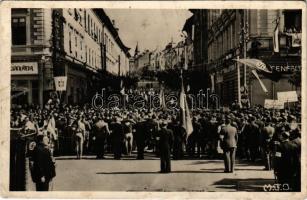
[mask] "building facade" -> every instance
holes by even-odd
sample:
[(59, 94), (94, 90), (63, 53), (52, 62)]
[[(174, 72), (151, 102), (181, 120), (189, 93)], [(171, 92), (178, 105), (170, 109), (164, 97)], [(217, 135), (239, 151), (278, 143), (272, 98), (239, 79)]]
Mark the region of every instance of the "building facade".
[(12, 103), (21, 103), (38, 104), (42, 105), (48, 99), (50, 95), (55, 94), (54, 76), (67, 76), (67, 86), (66, 91), (61, 93), (62, 97), (61, 100), (72, 103), (82, 103), (87, 101), (91, 94), (95, 94), (95, 89), (103, 86), (100, 83), (102, 78), (101, 73), (106, 72), (115, 75), (126, 75), (129, 70), (129, 48), (124, 45), (118, 35), (118, 31), (103, 9), (12, 9), (12, 99)]
[[(253, 105), (257, 104), (264, 105), (264, 99), (277, 99), (277, 92), (295, 90), (294, 85), (290, 83), (289, 79), (295, 71), (300, 71), (301, 67), (301, 49), (300, 45), (301, 29), (301, 11), (296, 10), (210, 10), (208, 12), (208, 72), (212, 78), (211, 85), (215, 93), (219, 95), (222, 104), (227, 105), (231, 104), (239, 99), (239, 94), (237, 65), (233, 59), (238, 58), (256, 58), (264, 62), (267, 66), (271, 68), (275, 74), (280, 76), (279, 80), (274, 80), (259, 73), (261, 79), (268, 90), (268, 95), (263, 91), (257, 79), (251, 73), (250, 68), (239, 65), (240, 73), (240, 90), (248, 90), (249, 101)], [(274, 52), (274, 44), (273, 40), (276, 26), (278, 30), (278, 35), (277, 39), (279, 46), (278, 51)]]
[(12, 9), (11, 27), (12, 33), (11, 66), (11, 99), (13, 104), (28, 104), (26, 103), (42, 104), (43, 100), (43, 95), (49, 90), (52, 85), (53, 76), (52, 65), (52, 42), (51, 38), (52, 32), (51, 28), (52, 24), (52, 13), (51, 9), (44, 9), (44, 13), (42, 9)]

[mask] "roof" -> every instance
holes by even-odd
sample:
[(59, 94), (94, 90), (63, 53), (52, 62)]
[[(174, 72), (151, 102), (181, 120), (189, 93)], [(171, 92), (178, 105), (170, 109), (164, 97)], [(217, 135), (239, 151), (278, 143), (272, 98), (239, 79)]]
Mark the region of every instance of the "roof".
[(191, 16), (191, 17), (187, 19), (182, 29), (183, 31), (190, 32), (192, 31), (192, 27), (194, 20), (194, 15)]
[(130, 57), (130, 53), (129, 52), (130, 48), (124, 45), (124, 44), (120, 38), (118, 32), (118, 31), (114, 26), (110, 19), (103, 9), (93, 9), (93, 10), (100, 19), (108, 29), (114, 38), (117, 43), (120, 47), (125, 53), (128, 57)]

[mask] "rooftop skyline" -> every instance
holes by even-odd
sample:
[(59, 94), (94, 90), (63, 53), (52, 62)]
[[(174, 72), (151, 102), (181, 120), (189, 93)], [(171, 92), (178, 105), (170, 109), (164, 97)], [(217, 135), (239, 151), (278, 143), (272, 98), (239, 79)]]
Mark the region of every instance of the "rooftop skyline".
[(163, 9), (159, 10), (151, 9), (105, 9), (105, 11), (111, 20), (115, 20), (115, 25), (119, 30), (119, 34), (122, 39), (123, 43), (130, 48), (130, 53), (134, 53), (137, 42), (140, 53), (146, 49), (153, 50), (157, 48), (162, 49), (172, 40), (176, 43), (182, 40), (181, 33), (183, 26), (185, 22), (192, 14), (189, 10), (167, 9)]

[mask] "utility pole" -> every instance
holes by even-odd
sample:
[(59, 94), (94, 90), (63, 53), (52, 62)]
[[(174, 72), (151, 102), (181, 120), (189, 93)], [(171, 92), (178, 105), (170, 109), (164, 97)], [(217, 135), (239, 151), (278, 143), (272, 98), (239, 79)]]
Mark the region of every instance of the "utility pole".
[[(247, 17), (248, 12), (245, 8), (244, 10), (243, 15), (243, 41), (244, 47), (243, 45), (244, 49), (243, 48), (244, 55), (244, 59), (246, 59), (247, 55), (246, 56), (247, 46), (247, 20), (248, 22)], [(246, 69), (246, 64), (244, 64), (244, 73), (243, 71), (244, 77), (244, 86), (245, 88), (247, 84), (246, 75), (247, 71), (246, 73), (247, 67)]]
[[(238, 97), (238, 104), (240, 107), (240, 108), (242, 107), (241, 102), (241, 93), (240, 89), (241, 85), (240, 80), (241, 76), (240, 78), (240, 65), (237, 61), (236, 66), (237, 64), (237, 83)], [(237, 59), (239, 59), (239, 56), (237, 56)]]
[(120, 59), (120, 55), (118, 55), (118, 76), (120, 76), (121, 72), (121, 68), (120, 70), (121, 66), (119, 65), (121, 65), (120, 61), (121, 63)]

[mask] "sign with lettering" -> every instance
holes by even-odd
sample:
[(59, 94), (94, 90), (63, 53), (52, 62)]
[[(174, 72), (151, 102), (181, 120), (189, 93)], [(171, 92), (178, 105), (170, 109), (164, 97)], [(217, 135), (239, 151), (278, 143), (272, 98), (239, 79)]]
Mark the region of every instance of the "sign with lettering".
[(278, 100), (269, 99), (265, 99), (264, 106), (266, 109), (284, 109), (284, 101)]
[(67, 76), (57, 76), (59, 77), (54, 77), (54, 79), (56, 91), (66, 91), (67, 80)]
[(298, 100), (298, 96), (296, 91), (288, 91), (286, 92), (277, 92), (277, 96), (278, 100), (285, 102), (297, 102)]
[(287, 66), (283, 65), (270, 65), (270, 66), (272, 70), (272, 71), (276, 71), (282, 73), (288, 73), (292, 72), (301, 71), (301, 65), (285, 65)]
[(33, 75), (38, 74), (38, 66), (37, 62), (16, 62), (11, 64), (11, 74), (14, 75)]

